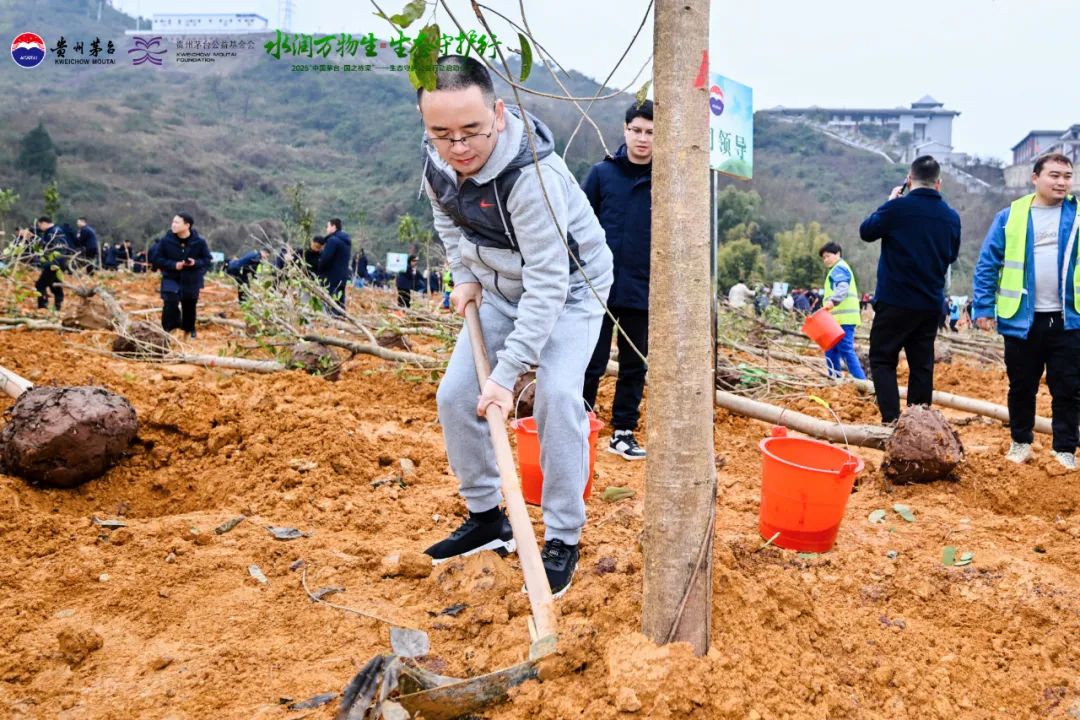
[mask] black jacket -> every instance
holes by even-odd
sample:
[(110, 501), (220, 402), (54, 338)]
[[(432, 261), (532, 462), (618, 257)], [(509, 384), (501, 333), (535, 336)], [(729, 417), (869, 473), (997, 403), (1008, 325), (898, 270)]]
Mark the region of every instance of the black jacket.
[(320, 254), (318, 265), (318, 275), (332, 289), (339, 287), (349, 281), (350, 273), (351, 239), (349, 235), (343, 231), (339, 230), (324, 238), (325, 244)]
[(423, 279), (419, 271), (415, 269), (411, 270), (407, 269), (397, 273), (396, 278), (396, 288), (399, 290), (411, 290), (422, 291), (424, 287)]
[(908, 194), (887, 202), (864, 220), (860, 227), (861, 239), (868, 242), (882, 240), (875, 294), (876, 301), (902, 308), (921, 311), (940, 311), (944, 300), (944, 289), (947, 269), (958, 257), (961, 235), (961, 218), (943, 199), (938, 191), (927, 188), (915, 188)]
[[(193, 229), (187, 240), (182, 240), (170, 231), (155, 243), (150, 253), (150, 261), (153, 268), (162, 271), (161, 293), (178, 293), (184, 297), (198, 297), (207, 270), (212, 260), (206, 241)], [(187, 258), (194, 260), (194, 264), (181, 270), (176, 270), (176, 263)]]
[(613, 254), (614, 280), (608, 299), (609, 307), (648, 310), (651, 239), (651, 164), (640, 165), (630, 162), (625, 144), (619, 148), (614, 157), (608, 157), (592, 167), (583, 185), (583, 189), (605, 233), (607, 243)]

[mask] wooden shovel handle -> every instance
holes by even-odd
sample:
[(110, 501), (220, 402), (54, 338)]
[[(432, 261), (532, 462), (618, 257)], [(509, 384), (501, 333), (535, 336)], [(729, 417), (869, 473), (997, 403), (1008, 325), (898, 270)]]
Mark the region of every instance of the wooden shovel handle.
[[(530, 602), (537, 638), (542, 639), (556, 634), (556, 625), (552, 595), (532, 525), (524, 501), (506, 428), (505, 420), (497, 407), (492, 404), (485, 410), (500, 476), (501, 486)], [(465, 318), (479, 384), (482, 389), (490, 374), (490, 366), (476, 304), (470, 301), (465, 310)]]
[(3, 385), (2, 391), (14, 399), (19, 398), (23, 393), (31, 389), (34, 386), (30, 382), (9, 369), (0, 366), (0, 381)]

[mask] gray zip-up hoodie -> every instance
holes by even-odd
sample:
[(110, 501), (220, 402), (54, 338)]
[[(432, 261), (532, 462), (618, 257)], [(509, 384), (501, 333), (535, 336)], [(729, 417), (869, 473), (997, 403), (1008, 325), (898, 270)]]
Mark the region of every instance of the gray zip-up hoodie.
[[(493, 203), (481, 200), (479, 206), (508, 224), (506, 235), (517, 241), (501, 248), (459, 227), (443, 208), (430, 182), (424, 183), (433, 207), (434, 225), (444, 245), (456, 285), (477, 282), (490, 294), (517, 308), (514, 329), (508, 337), (490, 377), (501, 386), (512, 389), (518, 376), (538, 364), (541, 352), (570, 293), (587, 285), (584, 277), (569, 255), (543, 196), (524, 125), (516, 108), (506, 107), (506, 128), (500, 133), (493, 152), (478, 173), (459, 184), (455, 170), (440, 158), (434, 147), (427, 147), (425, 162), (452, 181), (453, 197), (443, 196), (442, 201), (456, 202), (465, 182), (481, 186), (494, 183)], [(553, 152), (554, 142), (550, 129), (529, 113), (544, 183), (563, 237), (571, 236), (583, 269), (592, 281), (602, 280), (600, 289), (605, 296), (610, 284), (612, 257), (603, 231), (583, 191), (561, 157)], [(520, 174), (508, 196), (504, 208), (499, 200), (498, 184), (505, 171), (515, 172), (520, 167)]]

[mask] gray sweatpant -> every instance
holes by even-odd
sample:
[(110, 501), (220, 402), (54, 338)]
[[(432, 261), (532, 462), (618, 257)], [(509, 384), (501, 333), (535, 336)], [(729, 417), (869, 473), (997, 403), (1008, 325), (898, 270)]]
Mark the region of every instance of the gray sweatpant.
[[(546, 540), (559, 539), (568, 544), (578, 544), (585, 521), (585, 504), (582, 497), (589, 473), (588, 422), (582, 398), (584, 373), (600, 331), (603, 308), (588, 286), (572, 288), (548, 341), (540, 354), (534, 408), (541, 447), (540, 463), (544, 478), (542, 505)], [(496, 507), (502, 500), (499, 475), (487, 421), (475, 413), (479, 390), (467, 326), (461, 331), (436, 397), (448, 458), (470, 512), (482, 512)], [(517, 306), (484, 291), (479, 313), (488, 355), (493, 360), (513, 328)], [(608, 273), (597, 289), (605, 296), (612, 277)]]

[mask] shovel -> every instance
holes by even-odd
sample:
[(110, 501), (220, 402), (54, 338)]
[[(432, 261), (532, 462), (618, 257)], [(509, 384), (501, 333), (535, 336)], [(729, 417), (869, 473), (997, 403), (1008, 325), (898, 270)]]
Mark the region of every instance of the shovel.
[[(382, 717), (392, 717), (386, 709), (387, 704), (398, 704), (412, 716), (418, 714), (427, 720), (451, 720), (476, 711), (503, 698), (510, 689), (538, 676), (538, 661), (557, 650), (556, 624), (552, 595), (521, 489), (506, 429), (505, 420), (496, 406), (489, 404), (486, 414), (501, 480), (501, 486), (533, 615), (528, 620), (531, 642), (527, 661), (471, 679), (460, 679), (438, 675), (418, 667), (401, 654), (376, 656), (353, 679), (344, 692), (337, 719), (350, 720), (362, 718), (374, 700), (382, 707)], [(482, 388), (491, 371), (476, 304), (468, 303), (465, 316), (479, 384)], [(388, 696), (396, 689), (399, 695), (391, 701)]]

